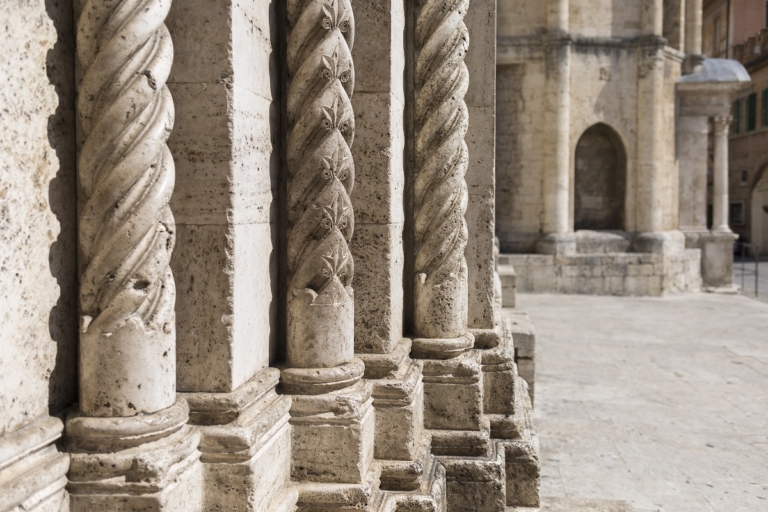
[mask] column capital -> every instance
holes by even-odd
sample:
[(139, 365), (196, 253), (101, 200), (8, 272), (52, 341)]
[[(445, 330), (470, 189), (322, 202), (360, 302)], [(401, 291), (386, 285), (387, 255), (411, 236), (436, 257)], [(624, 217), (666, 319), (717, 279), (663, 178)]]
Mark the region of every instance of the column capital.
[(713, 117), (714, 128), (716, 133), (720, 133), (724, 132), (727, 133), (730, 125), (733, 119), (732, 115), (719, 115)]

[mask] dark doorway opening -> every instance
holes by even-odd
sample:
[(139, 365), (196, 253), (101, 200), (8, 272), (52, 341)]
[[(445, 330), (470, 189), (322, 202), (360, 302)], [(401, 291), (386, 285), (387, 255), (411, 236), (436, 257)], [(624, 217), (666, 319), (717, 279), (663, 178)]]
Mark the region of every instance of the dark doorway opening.
[(581, 137), (577, 145), (575, 155), (575, 182), (574, 187), (575, 199), (574, 226), (576, 230), (624, 230), (624, 217), (626, 186), (626, 154), (618, 134), (607, 125), (601, 123), (591, 126)]

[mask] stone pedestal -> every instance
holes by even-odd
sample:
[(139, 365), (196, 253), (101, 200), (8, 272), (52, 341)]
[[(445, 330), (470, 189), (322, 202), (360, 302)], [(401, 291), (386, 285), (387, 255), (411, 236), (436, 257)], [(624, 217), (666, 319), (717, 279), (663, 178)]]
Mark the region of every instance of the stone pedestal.
[(203, 476), (198, 453), (199, 434), (187, 425), (188, 409), (187, 403), (180, 399), (171, 407), (155, 413), (130, 417), (96, 418), (73, 412), (67, 419), (66, 446), (71, 455), (68, 489), (70, 493), (73, 512), (99, 510), (185, 512), (203, 509)]
[(54, 444), (61, 436), (63, 425), (59, 418), (45, 417), (0, 439), (0, 510), (46, 512), (60, 512), (69, 510), (69, 497), (65, 490), (67, 482), (66, 476), (70, 463), (69, 454), (59, 452)]
[(721, 292), (738, 292), (733, 282), (733, 245), (737, 238), (735, 234), (727, 232), (712, 232), (711, 235), (701, 236), (702, 260), (702, 276), (704, 285), (708, 291)]
[(536, 246), (536, 250), (538, 254), (559, 255), (570, 255), (576, 253), (576, 239), (575, 234), (571, 233), (569, 234), (548, 234), (539, 239)]
[(291, 431), (288, 423), (291, 401), (289, 397), (276, 394), (275, 388), (280, 378), (280, 370), (268, 367), (233, 393), (188, 393), (184, 395), (190, 405), (190, 423), (197, 426), (201, 436), (200, 449), (204, 469), (206, 510), (215, 511), (243, 510), (251, 512), (281, 510), (277, 505), (285, 502), (292, 505), (296, 500), (296, 491), (289, 486), (290, 475)]

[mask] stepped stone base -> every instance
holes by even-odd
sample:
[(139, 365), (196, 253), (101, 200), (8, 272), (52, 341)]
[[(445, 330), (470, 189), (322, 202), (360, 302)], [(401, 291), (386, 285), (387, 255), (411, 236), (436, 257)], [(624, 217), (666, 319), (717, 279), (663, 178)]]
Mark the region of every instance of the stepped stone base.
[(59, 453), (54, 444), (60, 437), (63, 429), (63, 423), (57, 418), (45, 417), (30, 425), (0, 438), (0, 511), (65, 512), (69, 510), (69, 498), (65, 489), (67, 481), (66, 476), (70, 463), (69, 454)]
[(579, 498), (543, 498), (541, 507), (509, 507), (506, 512), (636, 512), (633, 506), (624, 501), (583, 499)]

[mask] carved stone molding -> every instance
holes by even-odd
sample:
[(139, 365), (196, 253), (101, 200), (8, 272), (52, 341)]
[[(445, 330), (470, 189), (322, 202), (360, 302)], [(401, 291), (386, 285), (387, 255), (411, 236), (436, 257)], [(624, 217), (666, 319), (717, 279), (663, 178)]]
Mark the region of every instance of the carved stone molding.
[(175, 398), (175, 286), (169, 262), (175, 239), (175, 223), (168, 205), (174, 186), (174, 163), (166, 143), (174, 122), (174, 104), (165, 83), (171, 68), (174, 49), (164, 21), (170, 7), (170, 0), (87, 1), (78, 22), (77, 49), (84, 76), (79, 93), (78, 109), (85, 139), (79, 160), (79, 178), (83, 202), (79, 225), (79, 240), (82, 257), (80, 281), (81, 333), (80, 410), (88, 416), (128, 416), (159, 411), (173, 405)]
[[(287, 305), (287, 362), (292, 369), (331, 368), (352, 362), (354, 355), (354, 299), (352, 285), (354, 265), (348, 244), (354, 230), (354, 217), (350, 195), (354, 182), (354, 165), (350, 149), (355, 135), (355, 122), (350, 98), (354, 89), (354, 69), (351, 52), (354, 39), (354, 18), (349, 0), (288, 0), (287, 5), (288, 29), (287, 53), (288, 73), (287, 108), (288, 131), (287, 152), (287, 214), (288, 222), (287, 263), (289, 278)], [(360, 378), (362, 372), (356, 371), (352, 377), (348, 374), (337, 376), (341, 387)], [(305, 384), (308, 376), (302, 374), (295, 379)]]
[[(418, 337), (436, 339), (462, 339), (461, 343), (451, 342), (451, 352), (460, 352), (472, 346), (467, 333), (468, 299), (467, 281), (467, 266), (464, 254), (468, 236), (465, 214), (469, 200), (465, 176), (468, 166), (468, 150), (464, 139), (468, 126), (468, 111), (464, 99), (468, 86), (469, 76), (464, 60), (469, 44), (469, 35), (463, 20), (470, 0), (423, 0), (417, 16), (415, 42), (417, 54), (415, 73), (416, 94), (414, 116), (416, 137), (415, 144), (414, 212), (415, 332)], [(414, 341), (414, 348), (418, 352), (420, 343), (418, 339)]]

